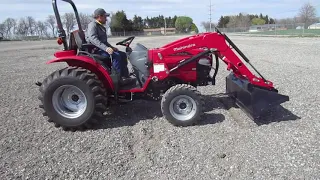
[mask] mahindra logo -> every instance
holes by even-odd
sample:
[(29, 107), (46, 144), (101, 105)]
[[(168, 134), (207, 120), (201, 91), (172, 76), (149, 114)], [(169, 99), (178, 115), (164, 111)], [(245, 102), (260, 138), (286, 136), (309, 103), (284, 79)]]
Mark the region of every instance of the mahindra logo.
[(189, 44), (189, 45), (178, 47), (173, 49), (174, 51), (178, 51), (183, 49), (190, 48), (197, 45), (193, 44)]

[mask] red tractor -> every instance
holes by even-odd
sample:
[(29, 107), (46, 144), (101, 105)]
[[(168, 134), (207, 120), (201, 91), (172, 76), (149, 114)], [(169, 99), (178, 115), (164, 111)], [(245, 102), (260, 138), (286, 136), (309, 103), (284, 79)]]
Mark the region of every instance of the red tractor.
[(230, 73), (226, 78), (226, 92), (236, 103), (242, 109), (252, 118), (257, 118), (266, 110), (289, 100), (288, 96), (279, 94), (271, 81), (267, 80), (257, 71), (260, 77), (255, 76), (235, 53), (233, 49), (248, 63), (253, 67), (245, 56), (227, 36), (216, 29), (217, 32), (203, 33), (183, 38), (160, 47), (149, 49), (139, 43), (132, 49), (130, 45), (134, 38), (133, 36), (115, 44), (125, 46), (128, 57), (133, 69), (133, 75), (136, 79), (135, 84), (125, 85), (119, 85), (120, 78), (110, 63), (102, 63), (106, 61), (113, 61), (95, 53), (97, 49), (94, 45), (86, 43), (76, 7), (71, 0), (62, 0), (71, 4), (74, 10), (79, 29), (70, 33), (68, 43), (61, 21), (57, 6), (57, 2), (53, 0), (53, 7), (57, 21), (59, 32), (58, 44), (63, 44), (64, 49), (55, 53), (55, 58), (46, 63), (66, 62), (68, 67), (56, 71), (49, 75), (42, 83), (37, 82), (40, 92), (39, 99), (41, 103), (40, 107), (44, 109), (44, 113), (57, 127), (61, 127), (65, 130), (74, 130), (90, 128), (95, 123), (104, 118), (104, 113), (109, 105), (140, 99), (161, 100), (161, 110), (165, 118), (171, 123), (177, 126), (187, 126), (195, 124), (201, 119), (205, 105), (202, 96), (197, 90), (197, 86), (215, 85), (215, 79), (219, 66), (219, 60), (225, 63)]

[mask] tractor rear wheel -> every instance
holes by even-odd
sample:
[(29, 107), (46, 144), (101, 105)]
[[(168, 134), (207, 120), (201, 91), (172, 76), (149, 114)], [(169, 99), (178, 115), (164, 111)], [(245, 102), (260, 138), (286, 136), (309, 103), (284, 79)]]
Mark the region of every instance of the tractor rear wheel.
[(201, 118), (204, 113), (204, 100), (201, 95), (194, 86), (189, 85), (185, 84), (178, 84), (168, 89), (163, 96), (161, 102), (161, 110), (165, 118), (172, 124), (176, 126), (184, 126), (195, 125)]
[(103, 113), (107, 110), (105, 105), (107, 100), (106, 92), (101, 82), (94, 73), (82, 68), (72, 67), (68, 67), (54, 72), (45, 79), (39, 89), (40, 93), (39, 100), (43, 103), (39, 106), (45, 111), (43, 115), (49, 117), (49, 122), (53, 122), (56, 127), (61, 127), (65, 130), (69, 130), (73, 131), (80, 130), (84, 130), (93, 126), (99, 119), (103, 118)]

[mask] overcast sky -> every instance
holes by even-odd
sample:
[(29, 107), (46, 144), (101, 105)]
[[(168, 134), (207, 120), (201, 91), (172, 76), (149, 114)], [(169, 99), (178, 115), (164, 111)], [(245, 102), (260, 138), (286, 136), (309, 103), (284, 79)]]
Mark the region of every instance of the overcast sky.
[[(74, 0), (79, 12), (92, 13), (96, 8), (100, 7), (104, 8), (108, 12), (120, 10), (124, 10), (129, 18), (133, 18), (134, 13), (143, 17), (150, 16), (156, 16), (160, 14), (165, 16), (182, 15), (186, 15), (191, 17), (199, 28), (202, 21), (209, 21), (209, 8), (210, 0)], [(217, 22), (220, 16), (223, 15), (238, 14), (239, 12), (254, 13), (263, 13), (275, 18), (291, 17), (297, 14), (302, 4), (307, 1), (313, 3), (317, 9), (318, 16), (320, 16), (320, 0), (242, 0), (212, 0), (212, 17), (214, 22)], [(53, 14), (51, 0), (0, 0), (0, 21), (2, 21), (8, 17), (18, 18), (26, 16), (32, 16), (38, 20), (42, 20), (46, 18), (48, 14)], [(72, 11), (71, 6), (64, 2), (57, 0), (61, 13)]]

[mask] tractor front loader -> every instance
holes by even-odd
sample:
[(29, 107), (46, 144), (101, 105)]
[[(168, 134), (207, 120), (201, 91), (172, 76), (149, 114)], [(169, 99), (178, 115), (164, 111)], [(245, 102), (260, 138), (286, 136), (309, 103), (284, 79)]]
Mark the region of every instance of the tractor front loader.
[[(264, 78), (260, 72), (253, 66), (249, 60), (237, 46), (232, 42), (228, 36), (220, 32), (218, 28), (216, 28), (216, 32), (202, 33), (197, 35), (186, 37), (166, 45), (154, 51), (153, 61), (157, 63), (164, 61), (169, 64), (173, 55), (181, 54), (179, 58), (183, 60), (178, 63), (175, 67), (167, 67), (169, 72), (157, 74), (157, 76), (162, 76), (162, 79), (176, 75), (178, 75), (174, 73), (179, 67), (178, 74), (186, 74), (182, 67), (189, 63), (190, 65), (194, 61), (201, 65), (197, 65), (194, 76), (202, 80), (202, 84), (195, 84), (195, 86), (206, 85), (210, 82), (215, 86), (215, 78), (217, 74), (219, 66), (219, 59), (226, 64), (227, 70), (232, 72), (226, 77), (226, 94), (230, 96), (241, 109), (252, 119), (257, 119), (266, 111), (289, 100), (289, 96), (285, 95), (279, 94), (277, 89), (273, 85), (271, 81)], [(258, 77), (249, 70), (243, 61), (244, 61), (252, 67), (260, 77)], [(211, 69), (215, 69), (213, 76), (210, 77), (208, 70), (204, 66), (210, 67)], [(159, 60), (156, 54), (161, 57)], [(191, 57), (187, 57), (188, 52)], [(206, 57), (208, 61), (202, 59)], [(209, 59), (208, 55), (213, 57)], [(192, 68), (192, 64), (188, 67)], [(203, 70), (205, 72), (199, 72)], [(240, 56), (239, 58), (236, 53)]]
[[(215, 85), (215, 79), (218, 72), (220, 60), (226, 64), (227, 70), (231, 71), (230, 75), (226, 77), (226, 93), (252, 118), (258, 118), (264, 111), (289, 100), (288, 96), (279, 94), (277, 89), (275, 89), (272, 82), (264, 78), (251, 64), (249, 60), (227, 36), (219, 31), (194, 35), (177, 40), (158, 48), (149, 49), (139, 43), (132, 49), (130, 45), (135, 37), (130, 37), (115, 44), (125, 46), (127, 56), (133, 68), (133, 76), (136, 80), (134, 84), (124, 85), (119, 84), (120, 77), (111, 63), (112, 59), (96, 54), (98, 48), (91, 44), (86, 42), (76, 7), (72, 0), (61, 0), (68, 3), (73, 7), (79, 28), (69, 34), (68, 42), (61, 21), (56, 0), (52, 0), (52, 4), (57, 21), (59, 33), (58, 43), (63, 45), (63, 49), (55, 53), (55, 58), (46, 63), (66, 62), (68, 66), (54, 72), (42, 81), (37, 83), (40, 93), (39, 98), (41, 102), (40, 106), (44, 111), (45, 116), (58, 127), (63, 127), (64, 130), (74, 130), (90, 128), (100, 120), (106, 118), (103, 114), (109, 106), (116, 105), (121, 102), (130, 102), (136, 99), (160, 100), (162, 113), (169, 122), (177, 126), (187, 126), (195, 124), (201, 119), (204, 112), (204, 99), (196, 88), (202, 86)], [(244, 61), (254, 68), (260, 77), (253, 74), (244, 63)]]

